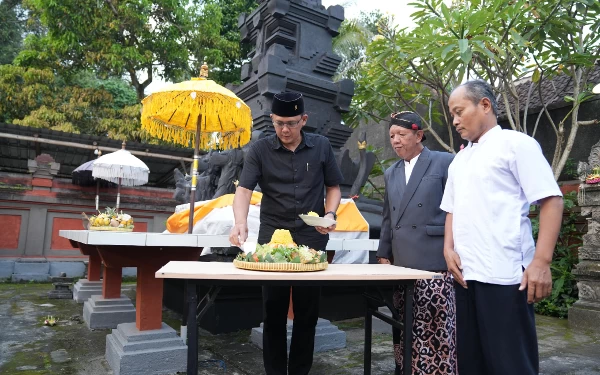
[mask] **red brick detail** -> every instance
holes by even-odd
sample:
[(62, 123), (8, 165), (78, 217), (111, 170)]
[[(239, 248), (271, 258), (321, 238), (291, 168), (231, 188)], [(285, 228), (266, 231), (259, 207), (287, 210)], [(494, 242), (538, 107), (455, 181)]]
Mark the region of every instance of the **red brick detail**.
[(2, 228), (2, 234), (0, 237), (0, 249), (18, 249), (21, 224), (22, 219), (21, 215), (14, 215), (0, 214), (0, 228)]
[(29, 176), (18, 177), (14, 177), (0, 176), (0, 181), (4, 184), (9, 186), (14, 185), (20, 185), (21, 187), (30, 186), (32, 178), (29, 174)]
[(564, 194), (571, 192), (578, 192), (579, 188), (579, 184), (568, 184), (570, 185), (565, 184), (563, 185), (561, 185), (560, 188), (561, 192)]
[(83, 228), (81, 219), (66, 218), (54, 217), (52, 223), (52, 235), (50, 247), (51, 250), (67, 250), (71, 251), (75, 250), (70, 243), (68, 239), (59, 236), (59, 230), (82, 230)]
[(46, 187), (51, 188), (52, 186), (52, 181), (51, 179), (39, 178), (35, 178), (35, 176), (32, 180), (32, 186)]
[[(148, 223), (146, 222), (139, 222), (135, 223), (134, 221), (134, 228), (133, 232), (147, 232)], [(135, 218), (134, 219), (135, 221)]]

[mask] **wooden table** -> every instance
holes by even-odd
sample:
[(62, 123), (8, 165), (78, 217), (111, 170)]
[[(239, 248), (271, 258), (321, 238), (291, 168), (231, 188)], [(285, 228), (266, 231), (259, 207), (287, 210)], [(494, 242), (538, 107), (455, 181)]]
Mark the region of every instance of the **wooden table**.
[[(137, 267), (136, 308), (136, 328), (141, 331), (159, 329), (162, 325), (162, 308), (163, 280), (155, 278), (155, 272), (170, 261), (177, 260), (197, 261), (204, 246), (230, 246), (228, 236), (201, 235), (195, 234), (169, 234), (155, 233), (111, 232), (80, 230), (60, 230), (59, 235), (70, 240), (71, 244), (90, 256), (90, 265), (94, 260), (94, 267), (90, 267), (90, 272), (98, 268), (100, 259), (105, 265), (103, 275), (102, 297), (106, 299), (120, 298), (121, 294), (122, 272), (122, 267)], [(96, 253), (99, 258), (93, 258)]]
[[(265, 272), (242, 270), (234, 267), (232, 263), (171, 261), (156, 272), (156, 278), (168, 278), (186, 280), (189, 311), (188, 316), (188, 354), (187, 375), (196, 375), (198, 370), (198, 337), (197, 318), (203, 314), (214, 300), (222, 286), (249, 285), (262, 286), (266, 285), (289, 286), (370, 286), (377, 287), (395, 285), (402, 285), (405, 289), (404, 321), (400, 322), (380, 313), (369, 302), (375, 298), (367, 294), (367, 306), (365, 318), (364, 375), (371, 375), (371, 352), (372, 316), (376, 316), (397, 328), (412, 327), (413, 307), (414, 281), (420, 279), (434, 279), (441, 278), (441, 274), (387, 265), (351, 264), (330, 264), (327, 270), (316, 272)], [(412, 369), (412, 329), (406, 329), (404, 336), (404, 369)], [(203, 306), (200, 315), (197, 311), (199, 307), (196, 290), (196, 285), (206, 285), (211, 287), (204, 298), (199, 304)]]

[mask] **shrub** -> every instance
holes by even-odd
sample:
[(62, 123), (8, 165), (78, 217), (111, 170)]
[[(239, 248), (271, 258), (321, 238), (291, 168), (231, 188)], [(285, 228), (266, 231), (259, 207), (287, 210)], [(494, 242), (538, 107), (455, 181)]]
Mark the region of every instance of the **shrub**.
[[(573, 303), (577, 300), (578, 293), (575, 279), (572, 273), (572, 269), (578, 262), (577, 248), (581, 245), (582, 235), (575, 224), (579, 214), (573, 210), (577, 203), (577, 192), (571, 192), (564, 195), (564, 205), (565, 213), (558, 239), (554, 252), (553, 260), (551, 266), (553, 287), (551, 296), (535, 304), (535, 310), (538, 314), (563, 318), (568, 317), (568, 310)], [(539, 229), (539, 217), (531, 219), (534, 239), (537, 241)]]

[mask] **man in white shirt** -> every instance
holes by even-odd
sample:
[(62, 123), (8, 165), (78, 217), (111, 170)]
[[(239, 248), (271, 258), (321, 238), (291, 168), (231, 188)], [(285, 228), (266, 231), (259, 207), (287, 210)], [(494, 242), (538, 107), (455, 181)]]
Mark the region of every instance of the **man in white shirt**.
[[(445, 229), (444, 254), (448, 268), (455, 280), (457, 319), (457, 348), (459, 373), (463, 375), (480, 374), (496, 375), (516, 374), (521, 375), (538, 374), (539, 363), (533, 304), (550, 295), (552, 287), (550, 264), (561, 224), (563, 208), (562, 195), (538, 143), (526, 134), (500, 128), (497, 124), (497, 103), (491, 87), (486, 81), (468, 81), (452, 92), (448, 104), (456, 130), (469, 144), (457, 154), (450, 168), (441, 207), (447, 213)], [(540, 225), (537, 246), (533, 240), (528, 213), (531, 204), (540, 204)]]

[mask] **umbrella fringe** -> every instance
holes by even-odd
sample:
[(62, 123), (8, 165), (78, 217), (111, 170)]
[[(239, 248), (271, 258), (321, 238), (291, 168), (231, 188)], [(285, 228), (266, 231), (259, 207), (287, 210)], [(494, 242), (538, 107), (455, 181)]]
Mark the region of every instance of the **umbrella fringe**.
[[(239, 147), (248, 143), (251, 137), (252, 119), (250, 108), (238, 98), (234, 98), (219, 94), (198, 91), (194, 91), (194, 98), (188, 93), (173, 96), (163, 95), (151, 95), (143, 100), (142, 128), (152, 136), (169, 142), (173, 142), (188, 147), (193, 147), (196, 128), (196, 118), (202, 114), (200, 149), (226, 149)], [(176, 121), (174, 117), (178, 117), (184, 124), (179, 125), (172, 124), (170, 120)], [(173, 112), (167, 112), (167, 108), (176, 108)], [(231, 124), (225, 127), (221, 124)], [(183, 119), (181, 114), (185, 114)]]
[(138, 168), (131, 168), (126, 166), (114, 165), (111, 166), (107, 165), (95, 165), (93, 172), (93, 176), (97, 178), (101, 178), (117, 184), (119, 183), (119, 178), (121, 178), (121, 186), (137, 186), (146, 184), (148, 181), (148, 172), (141, 170)]
[[(201, 132), (199, 149), (226, 149), (237, 148), (249, 142), (251, 135), (250, 129), (241, 128), (235, 131), (213, 132)], [(150, 123), (142, 124), (142, 128), (152, 136), (166, 141), (176, 143), (188, 147), (193, 147), (195, 139), (195, 132), (167, 124), (158, 119), (152, 119)]]

